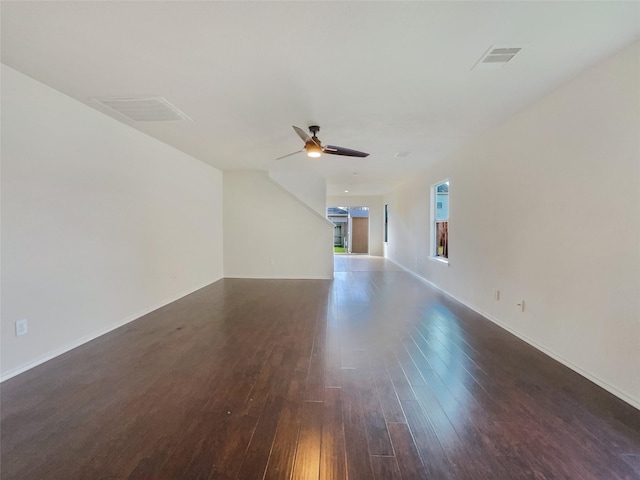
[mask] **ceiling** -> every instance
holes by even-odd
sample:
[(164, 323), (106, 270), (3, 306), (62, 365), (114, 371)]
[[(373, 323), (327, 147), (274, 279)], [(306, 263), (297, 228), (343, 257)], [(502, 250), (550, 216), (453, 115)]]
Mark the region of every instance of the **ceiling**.
[[(502, 122), (564, 82), (640, 37), (640, 2), (264, 2), (209, 2), (205, 1), (137, 2), (18, 2), (2, 1), (1, 6), (1, 62), (172, 146), (223, 170), (248, 169), (312, 172), (327, 178), (328, 194), (380, 195), (430, 164), (441, 161), (479, 135)], [(189, 116), (190, 120), (167, 122), (132, 122), (95, 103), (94, 97), (162, 96)], [(322, 142), (369, 152), (367, 159), (326, 155), (313, 160), (301, 153), (278, 161), (274, 159), (303, 148), (302, 142), (290, 126), (319, 125)], [(471, 69), (492, 45), (520, 46), (522, 50), (501, 69)], [(397, 157), (398, 152), (410, 152), (409, 156)]]

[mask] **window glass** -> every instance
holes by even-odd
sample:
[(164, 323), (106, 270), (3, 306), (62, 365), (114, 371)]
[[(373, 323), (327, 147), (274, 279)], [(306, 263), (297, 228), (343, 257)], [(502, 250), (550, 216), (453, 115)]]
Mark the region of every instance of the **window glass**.
[(384, 216), (384, 242), (388, 242), (388, 209), (389, 205), (385, 203)]
[(449, 222), (449, 181), (445, 181), (435, 185), (433, 189), (434, 195), (433, 204), (436, 208), (433, 216), (434, 220), (434, 235), (432, 256), (448, 259), (448, 244)]

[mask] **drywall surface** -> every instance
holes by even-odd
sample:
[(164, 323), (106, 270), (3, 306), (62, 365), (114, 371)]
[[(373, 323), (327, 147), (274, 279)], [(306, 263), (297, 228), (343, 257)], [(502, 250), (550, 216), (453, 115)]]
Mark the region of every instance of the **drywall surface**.
[[(489, 131), (451, 159), (434, 166), (385, 197), (390, 206), (388, 258), (424, 278), (632, 404), (640, 408), (640, 130), (640, 48), (638, 42), (603, 63), (583, 73), (499, 127)], [(430, 187), (447, 177), (450, 181), (450, 221), (449, 266), (429, 259)], [(494, 299), (494, 289), (500, 289), (500, 300)], [(525, 299), (525, 312), (516, 305)]]
[(282, 188), (265, 173), (256, 171), (224, 172), (224, 277), (264, 278), (333, 278), (333, 225), (320, 214)]
[(308, 205), (322, 216), (326, 216), (326, 180), (318, 175), (302, 172), (290, 172), (270, 171), (269, 176), (288, 191), (300, 200)]
[[(222, 175), (220, 171), (112, 119), (10, 68), (2, 66), (2, 376), (6, 378), (82, 343), (222, 277)], [(16, 338), (13, 322), (28, 319), (28, 334)]]
[(379, 196), (328, 196), (326, 206), (329, 207), (337, 207), (341, 206), (350, 207), (354, 207), (369, 206), (369, 254), (375, 256), (383, 256), (384, 210), (383, 197)]

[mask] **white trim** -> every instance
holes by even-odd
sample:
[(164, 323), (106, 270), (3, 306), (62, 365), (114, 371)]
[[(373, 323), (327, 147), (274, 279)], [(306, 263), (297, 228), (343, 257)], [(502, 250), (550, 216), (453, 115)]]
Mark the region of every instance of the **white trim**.
[(0, 383), (5, 381), (72, 350), (101, 336), (142, 317), (143, 316), (167, 305), (218, 281), (224, 277), (221, 277), (216, 280), (207, 282), (193, 289), (188, 290), (157, 305), (143, 310), (109, 326), (84, 336), (60, 348), (54, 350), (49, 353), (8, 372), (4, 374), (0, 377)]
[(277, 280), (333, 280), (334, 276), (315, 276), (293, 275), (288, 275), (226, 275), (222, 278), (227, 279), (261, 279), (270, 280), (268, 279)]
[(427, 258), (431, 261), (443, 264), (449, 265), (449, 261), (448, 259), (443, 257), (430, 256)]
[(437, 285), (397, 262), (388, 258), (386, 259), (397, 265), (405, 271), (418, 279), (464, 305), (535, 348), (555, 360), (624, 401), (640, 411), (640, 400), (636, 399), (626, 392), (619, 389), (580, 367), (549, 349), (541, 345), (515, 329), (489, 314), (462, 299), (455, 296), (441, 288)]

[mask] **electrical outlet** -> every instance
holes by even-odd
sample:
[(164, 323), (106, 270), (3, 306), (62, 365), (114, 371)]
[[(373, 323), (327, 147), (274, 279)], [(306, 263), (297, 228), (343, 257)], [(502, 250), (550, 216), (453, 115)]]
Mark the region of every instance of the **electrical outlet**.
[(499, 289), (495, 289), (494, 292), (494, 299), (497, 301), (501, 300), (500, 299), (500, 291)]
[(24, 335), (28, 333), (28, 326), (27, 319), (21, 319), (23, 320), (16, 321), (15, 324), (15, 334), (16, 336), (20, 336)]

